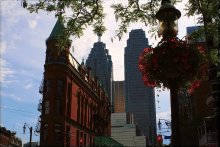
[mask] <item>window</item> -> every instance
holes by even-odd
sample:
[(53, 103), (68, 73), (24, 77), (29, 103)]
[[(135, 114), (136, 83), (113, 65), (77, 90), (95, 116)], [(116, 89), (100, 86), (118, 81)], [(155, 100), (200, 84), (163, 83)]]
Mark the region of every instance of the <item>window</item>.
[(86, 146), (87, 139), (86, 141), (87, 136), (88, 135), (84, 134), (84, 141), (83, 139), (84, 143), (84, 146)]
[(70, 116), (71, 114), (71, 105), (72, 91), (72, 84), (70, 83), (68, 83), (68, 87), (67, 100), (67, 115)]
[(57, 91), (58, 93), (62, 93), (64, 89), (64, 81), (62, 80), (57, 80)]
[(76, 133), (76, 145), (79, 146), (79, 137), (80, 139), (79, 134), (79, 130), (77, 130)]
[(61, 101), (62, 100), (58, 99), (56, 101), (56, 114), (61, 114)]
[(87, 114), (88, 116), (87, 112), (88, 102), (87, 99), (85, 102), (85, 106), (84, 111), (85, 109), (84, 120), (84, 126), (88, 127), (87, 126)]
[(49, 114), (50, 112), (50, 101), (49, 100), (45, 100), (45, 114)]
[(44, 124), (43, 127), (43, 140), (46, 140), (48, 135), (48, 124)]
[(81, 120), (80, 121), (81, 125), (83, 125), (84, 115), (84, 98), (82, 98), (81, 101), (81, 117), (80, 115)]
[(66, 126), (66, 145), (67, 147), (70, 146), (71, 135), (70, 134), (70, 126)]
[(80, 110), (81, 112), (80, 108), (80, 103), (81, 105), (80, 100), (81, 95), (78, 95), (77, 100), (77, 121), (79, 124), (80, 118)]
[(55, 141), (57, 142), (61, 142), (62, 140), (62, 128), (61, 124), (55, 124), (54, 134), (55, 136)]
[(46, 80), (46, 92), (49, 92), (51, 89), (51, 80)]

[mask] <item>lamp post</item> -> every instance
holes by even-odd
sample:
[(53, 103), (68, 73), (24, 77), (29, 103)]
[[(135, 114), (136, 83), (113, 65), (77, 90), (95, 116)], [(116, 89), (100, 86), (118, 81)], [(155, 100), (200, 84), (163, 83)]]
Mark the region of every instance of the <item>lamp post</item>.
[(23, 132), (25, 135), (26, 125), (29, 129), (30, 131), (30, 136), (29, 147), (31, 147), (32, 137), (32, 132), (33, 128), (28, 126), (25, 122), (23, 128)]
[[(177, 20), (181, 17), (181, 12), (172, 5), (171, 6), (170, 0), (162, 0), (161, 5), (158, 12), (156, 14), (156, 19), (160, 20), (159, 21), (159, 27), (158, 34), (161, 35), (162, 35), (163, 39), (168, 40), (173, 37), (176, 37), (178, 30)], [(171, 137), (171, 142), (172, 146), (177, 146), (181, 145), (180, 138), (179, 122), (178, 109), (178, 99), (177, 86), (178, 86), (176, 82), (175, 77), (170, 77), (170, 93), (171, 99), (170, 97), (171, 107), (171, 128), (172, 132)]]

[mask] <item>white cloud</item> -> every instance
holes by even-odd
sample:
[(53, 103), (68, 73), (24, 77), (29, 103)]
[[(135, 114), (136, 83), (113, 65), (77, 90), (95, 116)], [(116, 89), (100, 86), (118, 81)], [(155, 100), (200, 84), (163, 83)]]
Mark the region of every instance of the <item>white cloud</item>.
[(31, 83), (28, 84), (23, 87), (23, 88), (28, 90), (29, 89), (33, 87), (33, 84)]
[(22, 17), (24, 15), (29, 12), (23, 8), (21, 7), (17, 7), (20, 6), (20, 1), (1, 1), (1, 18), (2, 16), (8, 19), (6, 19), (7, 23), (7, 27), (12, 26), (19, 21)]
[(6, 42), (5, 41), (1, 41), (0, 44), (0, 53), (1, 55), (5, 53), (6, 49)]
[(1, 97), (4, 98), (5, 97), (10, 98), (16, 101), (20, 101), (18, 102), (22, 101), (22, 98), (16, 95), (12, 94), (5, 93), (1, 93)]
[(37, 25), (37, 20), (28, 20), (28, 24), (31, 29), (34, 29)]
[(160, 112), (156, 114), (157, 120), (161, 119), (165, 119), (166, 120), (171, 121), (171, 111), (162, 111), (164, 112)]
[(15, 72), (16, 71), (14, 71), (10, 68), (8, 67), (8, 63), (3, 59), (1, 59), (1, 63), (0, 70), (1, 68), (0, 72), (1, 70), (0, 79), (0, 83), (3, 84), (3, 83), (6, 84), (13, 82), (14, 81), (8, 78), (14, 77), (13, 76)]

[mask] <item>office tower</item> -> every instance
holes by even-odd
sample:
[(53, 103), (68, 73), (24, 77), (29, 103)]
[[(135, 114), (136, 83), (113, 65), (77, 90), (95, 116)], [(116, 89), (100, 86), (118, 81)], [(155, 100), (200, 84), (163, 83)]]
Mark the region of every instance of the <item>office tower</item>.
[[(186, 28), (187, 36), (191, 35), (193, 33), (199, 29), (201, 27), (199, 26), (190, 26)], [(198, 43), (205, 42), (205, 39), (204, 34), (200, 37), (196, 37), (196, 39), (193, 43), (193, 41), (189, 39), (187, 40), (189, 44), (194, 43)]]
[(124, 81), (116, 81), (112, 82), (114, 83), (114, 112), (116, 113), (125, 112), (125, 102), (124, 87)]
[(97, 77), (100, 82), (102, 87), (103, 87), (106, 92), (113, 106), (113, 68), (113, 64), (111, 58), (111, 54), (110, 56), (107, 48), (106, 50), (106, 45), (102, 42), (101, 41), (101, 36), (99, 36), (99, 38), (98, 42), (94, 43), (93, 48), (92, 48), (87, 60), (86, 61), (86, 66), (91, 68), (92, 74), (93, 76)]
[(63, 38), (64, 25), (61, 19), (58, 20), (46, 42), (46, 58), (44, 66), (44, 76), (39, 91), (42, 95), (42, 102), (40, 102), (38, 110), (41, 112), (40, 120), (40, 146), (64, 146), (68, 147), (73, 146), (77, 147), (84, 146), (92, 146), (95, 144), (94, 139), (98, 136), (110, 136), (110, 101), (104, 91), (99, 85), (99, 81), (91, 75), (91, 71), (84, 66), (84, 64), (79, 64), (70, 52), (71, 41), (68, 41), (64, 48), (58, 45), (60, 38)]
[(138, 58), (140, 54), (144, 49), (144, 48), (148, 47), (148, 40), (145, 36), (145, 32), (141, 29), (135, 29), (137, 30), (132, 30), (129, 34), (129, 38), (127, 41), (127, 47), (125, 47), (124, 61), (125, 67), (125, 94), (126, 102), (125, 108), (126, 112), (131, 113), (134, 115), (134, 120), (136, 124), (137, 124), (142, 132), (147, 138), (147, 143), (150, 144), (155, 145), (156, 141), (156, 115), (155, 100), (154, 89), (145, 86), (142, 80), (142, 77), (140, 72), (138, 69)]

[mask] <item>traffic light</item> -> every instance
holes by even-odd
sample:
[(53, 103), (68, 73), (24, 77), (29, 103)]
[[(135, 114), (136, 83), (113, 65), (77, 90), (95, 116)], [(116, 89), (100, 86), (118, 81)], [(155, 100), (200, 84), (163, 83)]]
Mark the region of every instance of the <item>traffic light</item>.
[(162, 146), (163, 144), (163, 140), (162, 135), (158, 134), (160, 135), (157, 135), (157, 144), (158, 146)]

